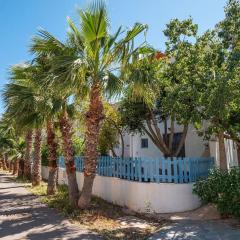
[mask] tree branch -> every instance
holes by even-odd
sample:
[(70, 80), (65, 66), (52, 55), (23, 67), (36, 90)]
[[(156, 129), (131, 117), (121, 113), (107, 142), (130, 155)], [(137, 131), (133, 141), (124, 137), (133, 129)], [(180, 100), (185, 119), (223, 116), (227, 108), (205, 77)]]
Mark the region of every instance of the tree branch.
[(180, 141), (178, 145), (178, 147), (174, 155), (175, 156), (177, 157), (179, 154), (185, 142), (186, 137), (188, 130), (188, 124), (184, 124), (183, 131), (183, 133)]

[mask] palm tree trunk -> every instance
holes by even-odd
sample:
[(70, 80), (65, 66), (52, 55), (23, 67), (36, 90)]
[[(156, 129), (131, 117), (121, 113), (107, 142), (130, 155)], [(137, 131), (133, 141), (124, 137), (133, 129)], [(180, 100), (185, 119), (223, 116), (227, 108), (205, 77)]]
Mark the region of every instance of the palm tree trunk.
[(219, 145), (219, 155), (220, 169), (226, 171), (224, 170), (228, 170), (226, 155), (226, 153), (224, 141), (224, 133), (220, 132), (218, 135)]
[(89, 206), (91, 199), (93, 183), (96, 174), (97, 158), (97, 148), (101, 122), (104, 118), (103, 107), (100, 90), (100, 86), (95, 83), (91, 89), (89, 110), (86, 115), (86, 144), (84, 164), (84, 181), (82, 190), (81, 195), (78, 202), (78, 206), (81, 208), (86, 208)]
[(48, 121), (47, 126), (47, 141), (49, 153), (48, 158), (48, 167), (49, 171), (48, 182), (47, 193), (48, 195), (52, 195), (55, 194), (56, 190), (57, 171), (57, 144), (55, 138), (54, 125), (52, 121)]
[(76, 176), (76, 169), (74, 161), (74, 155), (72, 139), (71, 140), (72, 134), (72, 125), (70, 121), (69, 120), (68, 115), (66, 111), (64, 111), (64, 112), (60, 118), (60, 128), (63, 140), (63, 146), (64, 158), (66, 169), (67, 176), (68, 180), (69, 198), (70, 203), (75, 206), (77, 205), (77, 201), (79, 193), (78, 188)]
[(18, 177), (23, 177), (24, 169), (24, 160), (21, 158), (19, 161), (19, 168), (18, 173)]
[(13, 170), (13, 164), (14, 166), (13, 161), (10, 162), (9, 172), (11, 173)]
[(9, 169), (9, 162), (8, 155), (7, 154), (3, 155), (5, 156), (5, 161), (7, 169)]
[(31, 130), (29, 130), (26, 135), (26, 146), (24, 162), (24, 177), (29, 180), (31, 180), (31, 157), (32, 143), (32, 139), (33, 131)]
[(35, 133), (34, 146), (34, 160), (33, 165), (32, 180), (32, 184), (33, 186), (37, 186), (40, 185), (41, 181), (41, 129), (36, 129)]
[(13, 166), (13, 175), (18, 175), (19, 167), (19, 161), (20, 160), (16, 159)]
[(6, 161), (5, 160), (5, 156), (3, 155), (1, 155), (2, 166), (3, 170), (7, 170)]

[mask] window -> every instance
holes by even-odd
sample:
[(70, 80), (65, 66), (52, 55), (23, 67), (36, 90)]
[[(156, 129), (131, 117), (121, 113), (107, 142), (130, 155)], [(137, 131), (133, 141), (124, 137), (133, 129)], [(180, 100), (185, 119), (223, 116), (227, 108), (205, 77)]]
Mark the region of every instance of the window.
[(141, 148), (148, 148), (148, 139), (146, 138), (142, 138), (141, 141)]

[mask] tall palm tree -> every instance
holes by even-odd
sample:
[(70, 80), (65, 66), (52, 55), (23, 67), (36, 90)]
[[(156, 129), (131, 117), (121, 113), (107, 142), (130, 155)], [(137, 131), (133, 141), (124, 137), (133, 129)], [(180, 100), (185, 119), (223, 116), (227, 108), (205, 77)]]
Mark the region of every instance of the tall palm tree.
[[(10, 78), (11, 82), (5, 86), (4, 97), (6, 104), (8, 117), (13, 119), (17, 119), (17, 123), (18, 127), (24, 128), (29, 135), (29, 130), (35, 129), (34, 140), (34, 157), (32, 179), (32, 183), (34, 186), (40, 184), (41, 178), (41, 135), (42, 130), (41, 130), (44, 120), (44, 111), (46, 107), (44, 99), (41, 94), (36, 84), (36, 77), (38, 74), (38, 68), (34, 66), (30, 65), (24, 65), (20, 66), (18, 65), (11, 68), (11, 74)], [(29, 151), (29, 140), (31, 144), (31, 139), (29, 136), (26, 150)], [(29, 152), (25, 156), (29, 157)]]
[(9, 171), (13, 169), (13, 174), (17, 174), (18, 173), (19, 165), (19, 161), (22, 161), (25, 145), (24, 141), (19, 137), (17, 136), (16, 131), (14, 127), (14, 121), (9, 121), (5, 114), (2, 119), (0, 123), (0, 141), (1, 151), (5, 157), (6, 158), (8, 158), (9, 164)]
[[(52, 88), (47, 88), (47, 84), (45, 82), (48, 77), (49, 71), (49, 56), (44, 54), (36, 57), (34, 60), (35, 65), (38, 71), (35, 73), (34, 80), (36, 86), (39, 90), (39, 94), (43, 99), (41, 106), (41, 112), (44, 116), (44, 125), (46, 125), (47, 131), (47, 140), (49, 153), (48, 158), (48, 164), (49, 174), (48, 181), (47, 194), (50, 195), (55, 194), (56, 190), (57, 170), (57, 147), (58, 147), (55, 136), (54, 124), (54, 120), (57, 114), (60, 110), (61, 105), (59, 103), (59, 98), (56, 97), (56, 89)], [(42, 83), (44, 83), (44, 88), (42, 88)]]
[(47, 123), (47, 141), (49, 153), (48, 158), (48, 165), (49, 171), (48, 182), (47, 193), (48, 195), (52, 195), (55, 194), (56, 190), (57, 172), (57, 145), (55, 133), (54, 128), (54, 122), (50, 120)]
[[(41, 38), (46, 41), (36, 41), (33, 50), (39, 52), (50, 52), (57, 49), (62, 49), (62, 54), (53, 58), (52, 71), (56, 77), (52, 79), (57, 84), (67, 87), (71, 86), (76, 89), (76, 93), (82, 94), (87, 87), (89, 95), (89, 108), (86, 117), (86, 140), (84, 178), (84, 182), (82, 192), (78, 204), (79, 208), (84, 208), (88, 207), (90, 203), (93, 183), (96, 174), (97, 158), (97, 150), (98, 140), (101, 123), (104, 118), (102, 98), (106, 94), (112, 95), (119, 92), (123, 84), (117, 73), (129, 60), (135, 51), (133, 41), (136, 36), (148, 27), (137, 22), (131, 30), (124, 32), (121, 27), (112, 36), (109, 32), (109, 25), (106, 7), (103, 1), (95, 1), (85, 10), (79, 10), (80, 19), (80, 23), (79, 27), (75, 26), (73, 22), (68, 18), (68, 23), (71, 30), (68, 34), (68, 40), (66, 44), (61, 42), (49, 33), (45, 31), (40, 32)], [(67, 164), (67, 173), (75, 170), (74, 164)], [(124, 36), (121, 35), (125, 32)]]
[(71, 97), (73, 93), (72, 88), (66, 87), (65, 83), (63, 87), (56, 84), (52, 80), (56, 78), (56, 75), (49, 69), (49, 63), (52, 68), (52, 61), (49, 60), (55, 57), (64, 55), (74, 52), (70, 47), (63, 48), (64, 45), (62, 43), (48, 35), (49, 39), (46, 40), (41, 33), (40, 36), (34, 37), (31, 50), (36, 56), (36, 58), (45, 58), (45, 64), (47, 64), (46, 71), (39, 84), (43, 87), (44, 91), (48, 93), (48, 97), (51, 97), (52, 107), (48, 120), (48, 127), (47, 131), (48, 135), (49, 155), (49, 184), (48, 193), (51, 194), (54, 192), (55, 187), (52, 186), (56, 183), (56, 164), (57, 160), (55, 139), (54, 141), (53, 136), (54, 136), (53, 129), (53, 117), (58, 119), (59, 124), (62, 137), (62, 146), (65, 163), (67, 171), (68, 184), (69, 188), (69, 200), (72, 205), (76, 205), (78, 198), (79, 194), (76, 176), (76, 170), (74, 160), (74, 155), (72, 137), (73, 132), (71, 120), (69, 114), (72, 115), (73, 105), (69, 103), (69, 97)]
[(32, 129), (28, 129), (25, 134), (26, 150), (25, 149), (24, 162), (24, 170), (23, 174), (26, 179), (31, 180), (31, 157), (32, 143), (33, 135), (33, 131)]
[(9, 149), (8, 153), (10, 161), (13, 165), (13, 173), (14, 175), (23, 176), (22, 168), (20, 165), (20, 164), (23, 160), (25, 149), (25, 144), (24, 140), (16, 136), (15, 137), (13, 140), (12, 144)]

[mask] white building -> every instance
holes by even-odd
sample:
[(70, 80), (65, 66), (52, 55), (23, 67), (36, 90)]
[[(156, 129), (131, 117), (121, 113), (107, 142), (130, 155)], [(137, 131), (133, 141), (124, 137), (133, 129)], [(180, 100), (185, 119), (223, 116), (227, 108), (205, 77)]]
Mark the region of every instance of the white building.
[[(183, 149), (183, 156), (188, 157), (214, 157), (217, 166), (219, 166), (219, 155), (218, 142), (216, 138), (213, 138), (209, 141), (203, 139), (203, 137), (199, 136), (197, 130), (190, 124), (187, 134), (185, 142)], [(125, 132), (123, 137), (124, 139), (124, 157), (144, 157), (155, 158), (163, 155), (163, 153), (157, 148), (148, 135), (144, 134), (137, 133), (133, 134)], [(234, 166), (238, 166), (238, 157), (236, 144), (231, 140), (225, 138), (225, 143), (226, 155), (229, 168)], [(175, 125), (175, 137), (182, 133), (183, 126)], [(121, 143), (116, 149), (115, 147), (115, 152), (117, 156), (121, 156), (122, 148)], [(162, 133), (164, 131), (162, 122), (159, 126)]]
[[(152, 141), (148, 135), (139, 133), (134, 134), (124, 133), (124, 157), (149, 157), (153, 158), (163, 156), (163, 154), (156, 146)], [(192, 157), (209, 156), (208, 141), (204, 141), (202, 137), (198, 136), (197, 131), (192, 125), (190, 125), (187, 134), (185, 142), (183, 149), (182, 156), (188, 157)], [(175, 127), (174, 142), (178, 141), (181, 136), (182, 132), (182, 126), (176, 125)], [(117, 155), (121, 157), (122, 147), (120, 143), (119, 146), (114, 149)], [(162, 133), (164, 131), (162, 122), (159, 126)]]

